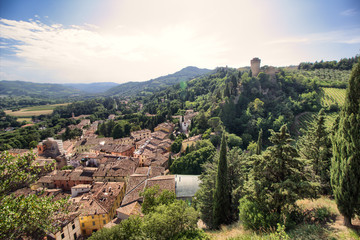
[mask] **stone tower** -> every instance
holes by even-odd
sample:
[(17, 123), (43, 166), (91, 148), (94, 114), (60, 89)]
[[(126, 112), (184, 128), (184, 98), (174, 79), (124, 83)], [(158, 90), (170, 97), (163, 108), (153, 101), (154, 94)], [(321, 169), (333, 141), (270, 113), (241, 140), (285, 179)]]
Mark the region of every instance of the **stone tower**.
[(256, 77), (259, 74), (260, 70), (260, 64), (261, 60), (258, 58), (256, 57), (252, 59), (251, 62), (251, 66), (252, 76)]

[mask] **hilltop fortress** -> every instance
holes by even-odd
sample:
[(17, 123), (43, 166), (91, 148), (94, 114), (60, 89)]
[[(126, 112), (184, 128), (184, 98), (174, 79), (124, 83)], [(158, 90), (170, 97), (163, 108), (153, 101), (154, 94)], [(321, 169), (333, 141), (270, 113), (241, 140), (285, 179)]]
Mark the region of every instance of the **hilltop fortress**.
[(253, 77), (257, 77), (260, 72), (264, 72), (266, 74), (273, 76), (278, 72), (278, 68), (271, 66), (265, 66), (262, 68), (260, 67), (261, 61), (257, 56), (250, 61), (251, 65), (251, 69), (252, 75)]

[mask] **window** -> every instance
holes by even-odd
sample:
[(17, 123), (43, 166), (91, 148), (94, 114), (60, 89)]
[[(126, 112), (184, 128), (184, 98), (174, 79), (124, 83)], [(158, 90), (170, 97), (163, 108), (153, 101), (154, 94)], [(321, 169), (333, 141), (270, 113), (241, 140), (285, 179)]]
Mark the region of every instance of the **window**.
[(92, 219), (94, 219), (94, 216), (92, 216)]
[(103, 220), (103, 224), (106, 224), (106, 220)]
[(75, 240), (77, 239), (77, 234), (75, 232), (74, 235), (73, 235)]
[(85, 225), (86, 224), (82, 223), (82, 227), (85, 227)]
[(95, 221), (91, 222), (93, 223), (93, 226), (95, 226)]
[(64, 233), (62, 233), (61, 236), (62, 239), (66, 238), (65, 237)]
[(102, 217), (104, 218), (105, 216), (103, 213)]
[(72, 229), (75, 229), (75, 224), (72, 224)]

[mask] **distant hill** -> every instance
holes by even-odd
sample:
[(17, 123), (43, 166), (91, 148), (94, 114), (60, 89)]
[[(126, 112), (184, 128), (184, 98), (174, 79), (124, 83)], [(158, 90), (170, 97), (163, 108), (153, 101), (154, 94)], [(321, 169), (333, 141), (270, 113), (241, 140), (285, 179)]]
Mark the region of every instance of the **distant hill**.
[(0, 95), (11, 96), (23, 96), (21, 97), (27, 96), (37, 98), (58, 98), (78, 96), (82, 94), (79, 90), (64, 86), (60, 84), (38, 83), (29, 82), (21, 81), (10, 81), (2, 80), (0, 83)]
[(206, 74), (212, 71), (208, 69), (200, 69), (196, 67), (189, 66), (175, 73), (153, 79), (148, 81), (142, 82), (130, 82), (119, 85), (110, 89), (106, 93), (106, 95), (113, 95), (132, 96), (138, 94), (145, 95), (150, 94), (156, 91), (158, 91), (175, 84), (183, 81), (187, 81), (199, 76)]
[(70, 84), (72, 83), (66, 84), (61, 84), (67, 87), (72, 87), (70, 88), (76, 89), (82, 91), (86, 93), (101, 93), (105, 92), (110, 89), (120, 84), (112, 82), (111, 82), (97, 82), (93, 83), (78, 83)]

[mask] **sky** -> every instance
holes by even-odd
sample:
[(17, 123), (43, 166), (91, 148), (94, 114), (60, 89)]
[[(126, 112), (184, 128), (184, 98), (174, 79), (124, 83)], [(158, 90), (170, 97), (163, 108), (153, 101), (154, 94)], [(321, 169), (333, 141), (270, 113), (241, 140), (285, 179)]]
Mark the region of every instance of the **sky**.
[(187, 66), (212, 69), (223, 66), (238, 68), (250, 65), (250, 60), (254, 57), (260, 57), (262, 65), (281, 66), (296, 65), (302, 62), (324, 61), (352, 57), (360, 53), (360, 0), (354, 0), (232, 0), (69, 0), (0, 0), (0, 80), (18, 80), (45, 83), (73, 83), (145, 81), (178, 71)]

